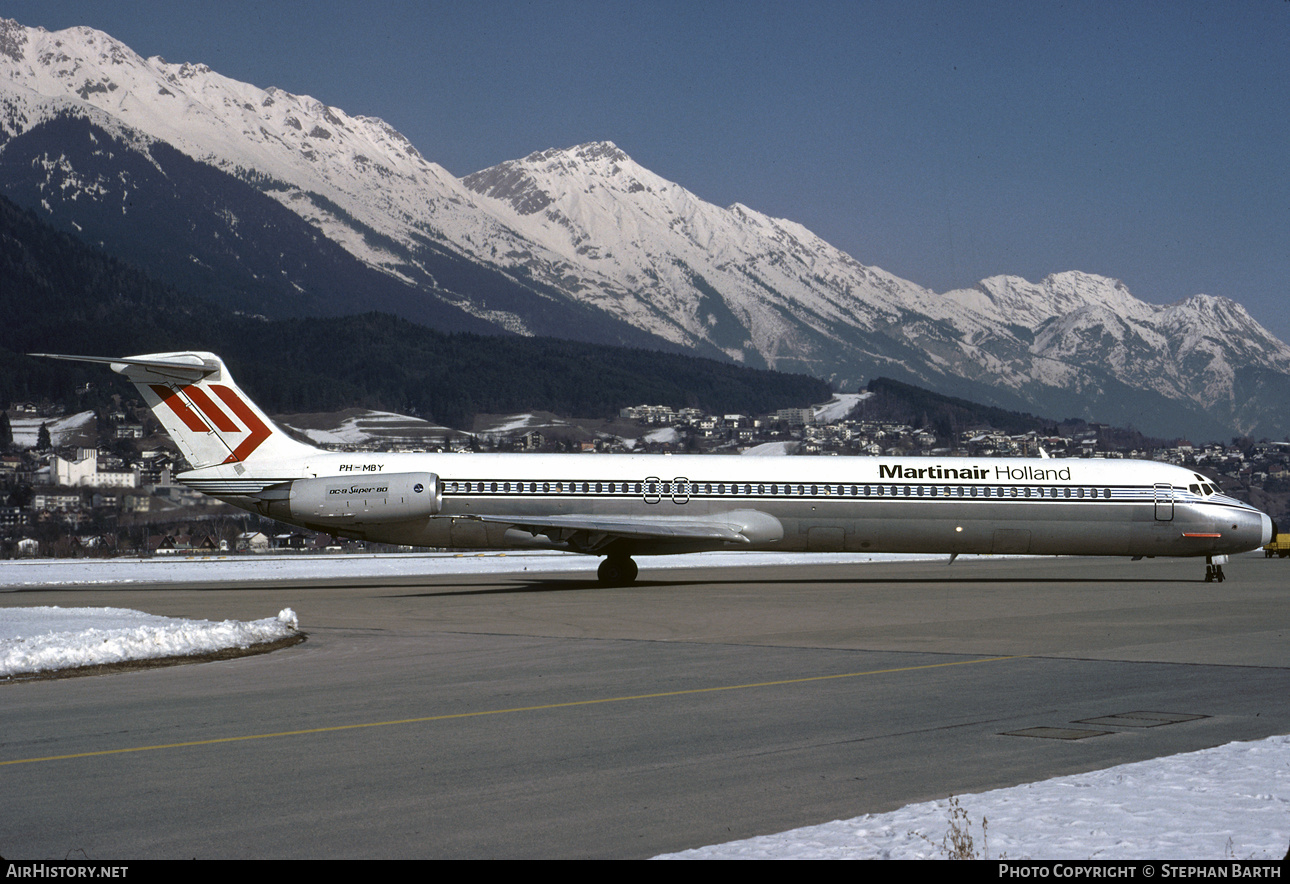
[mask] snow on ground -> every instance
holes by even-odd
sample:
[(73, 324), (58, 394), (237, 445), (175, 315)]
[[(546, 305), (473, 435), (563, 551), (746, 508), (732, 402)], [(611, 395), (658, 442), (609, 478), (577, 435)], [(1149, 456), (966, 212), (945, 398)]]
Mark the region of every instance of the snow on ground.
[(674, 443), (678, 440), (680, 435), (678, 430), (674, 427), (668, 427), (652, 431), (648, 433), (644, 437), (647, 443), (664, 444), (669, 444)]
[(753, 446), (743, 451), (742, 454), (746, 456), (779, 456), (790, 455), (796, 450), (800, 443), (793, 441), (778, 441), (776, 442), (768, 442)]
[[(982, 793), (956, 796), (979, 853), (984, 843), (990, 857), (1061, 859), (1281, 859), (1290, 838), (1290, 736), (1279, 736)], [(557, 552), (520, 553), (303, 556), (219, 556), (161, 560), (153, 559), (7, 561), (0, 564), (0, 585), (12, 589), (41, 585), (99, 585), (253, 579), (257, 580), (453, 573), (577, 572), (592, 576), (597, 559)], [(281, 638), (296, 630), (296, 615), (288, 609), (276, 617), (250, 623), (187, 621), (118, 609), (0, 608), (0, 674), (157, 656), (197, 653)], [(906, 859), (944, 856), (952, 809), (946, 800), (669, 855), (665, 858), (868, 858)], [(803, 557), (779, 553), (707, 553), (642, 560), (642, 577), (652, 569), (797, 564)], [(855, 563), (914, 559), (943, 560), (944, 556), (836, 554), (811, 554), (812, 563)], [(988, 838), (982, 839), (982, 821), (988, 821)]]
[[(1290, 841), (1290, 736), (1275, 736), (1262, 741), (1232, 743), (1212, 749), (1155, 759), (983, 793), (956, 797), (980, 858), (1037, 859), (1228, 859), (1281, 860)], [(948, 800), (909, 805), (891, 813), (875, 814), (667, 855), (659, 858), (713, 859), (760, 858), (901, 859), (941, 858), (952, 815)], [(983, 840), (982, 821), (989, 823)], [(984, 839), (989, 856), (981, 852)]]
[(496, 434), (500, 434), (512, 432), (527, 428), (535, 424), (535, 417), (530, 413), (525, 413), (504, 418), (503, 421), (495, 426), (488, 427), (485, 432)]
[[(97, 559), (28, 559), (0, 561), (0, 592), (40, 586), (98, 586), (258, 580), (360, 579), (422, 574), (434, 576), (470, 573), (558, 572), (579, 573), (593, 580), (600, 558), (556, 551), (489, 553), (438, 553), (315, 555), (221, 555), (176, 557)], [(644, 578), (652, 571), (690, 568), (801, 564), (802, 556), (780, 553), (718, 552), (643, 558), (638, 563)], [(858, 564), (887, 561), (948, 560), (946, 555), (867, 554), (863, 553), (815, 553), (808, 558), (812, 564)]]
[(0, 608), (0, 677), (136, 660), (204, 654), (235, 647), (244, 648), (289, 637), (297, 631), (297, 616), (287, 608), (274, 617), (251, 622), (225, 621), (219, 623), (162, 617), (128, 609), (36, 607), (32, 608)]
[[(279, 421), (319, 445), (346, 446), (366, 445), (377, 441), (388, 440), (416, 443), (440, 441), (449, 436), (468, 435), (415, 417), (380, 411), (365, 411), (360, 413), (347, 416), (335, 426), (325, 427), (298, 425), (291, 415), (278, 417)], [(316, 418), (312, 414), (304, 418)]]
[(831, 423), (845, 419), (860, 401), (872, 395), (869, 391), (860, 393), (837, 393), (829, 403), (813, 406), (814, 412), (815, 423)]
[(50, 433), (52, 444), (56, 446), (63, 444), (63, 440), (78, 432), (95, 418), (94, 411), (87, 411), (54, 419), (37, 417), (16, 417), (11, 415), (11, 426), (14, 446), (18, 448), (33, 448), (37, 445), (40, 425), (45, 423)]
[(550, 412), (539, 411), (537, 412), (507, 415), (480, 414), (476, 416), (474, 430), (476, 435), (501, 437), (508, 436), (532, 429), (540, 429), (548, 431), (554, 428), (575, 426), (568, 420)]

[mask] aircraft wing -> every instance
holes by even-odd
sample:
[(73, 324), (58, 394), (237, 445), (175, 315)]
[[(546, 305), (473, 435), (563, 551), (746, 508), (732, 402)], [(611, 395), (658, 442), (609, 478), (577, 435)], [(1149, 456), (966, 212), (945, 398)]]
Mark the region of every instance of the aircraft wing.
[(782, 525), (773, 517), (757, 511), (745, 510), (700, 517), (667, 517), (572, 514), (544, 516), (498, 515), (471, 515), (466, 518), (507, 525), (535, 535), (545, 535), (555, 542), (567, 543), (589, 552), (601, 548), (616, 539), (667, 541), (709, 541), (745, 545), (758, 541), (777, 540), (783, 537)]

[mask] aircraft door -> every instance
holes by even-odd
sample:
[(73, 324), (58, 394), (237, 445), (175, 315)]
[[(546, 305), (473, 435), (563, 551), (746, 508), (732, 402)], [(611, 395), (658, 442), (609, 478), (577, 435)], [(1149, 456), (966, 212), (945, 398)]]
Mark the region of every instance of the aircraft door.
[(1174, 504), (1171, 484), (1157, 483), (1154, 487), (1154, 512), (1156, 521), (1172, 521), (1174, 514)]
[(671, 496), (674, 504), (682, 505), (688, 503), (690, 492), (690, 484), (687, 477), (678, 477), (673, 480), (671, 491)]

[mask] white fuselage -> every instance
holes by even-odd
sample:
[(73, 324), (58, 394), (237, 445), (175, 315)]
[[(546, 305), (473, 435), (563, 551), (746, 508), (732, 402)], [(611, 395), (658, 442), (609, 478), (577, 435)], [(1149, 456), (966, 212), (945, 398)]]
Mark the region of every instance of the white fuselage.
[[(609, 543), (624, 555), (653, 554), (724, 548), (833, 551), (1197, 556), (1249, 551), (1271, 540), (1272, 520), (1251, 506), (1217, 492), (1208, 480), (1180, 466), (1131, 460), (738, 456), (332, 453), (316, 452), (297, 460), (237, 472), (227, 464), (185, 473), (179, 481), (247, 508), (268, 514), (260, 491), (299, 479), (353, 480), (355, 494), (382, 487), (382, 477), (430, 473), (438, 482), (434, 514), (395, 519), (362, 515), (320, 519), (271, 513), (280, 519), (342, 536), (429, 547), (508, 548), (541, 545), (604, 554)], [(739, 526), (739, 541), (658, 537), (596, 537), (597, 519), (655, 525), (712, 521)], [(560, 517), (585, 530), (553, 530), (542, 521)]]

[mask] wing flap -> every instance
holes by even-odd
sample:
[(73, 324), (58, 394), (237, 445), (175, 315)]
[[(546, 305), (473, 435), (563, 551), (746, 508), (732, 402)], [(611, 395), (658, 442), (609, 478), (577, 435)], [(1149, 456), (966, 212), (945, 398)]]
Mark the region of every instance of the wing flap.
[(568, 514), (544, 516), (498, 515), (466, 515), (461, 517), (509, 526), (536, 535), (544, 535), (557, 542), (567, 543), (586, 551), (594, 551), (617, 539), (644, 541), (702, 541), (745, 545), (781, 540), (784, 530), (777, 518), (758, 511), (742, 510), (700, 517), (632, 516), (585, 514)]
[(482, 521), (504, 524), (536, 534), (545, 534), (549, 531), (568, 531), (629, 537), (665, 539), (705, 539), (747, 544), (750, 540), (731, 525), (699, 520), (681, 520), (582, 515), (544, 516), (534, 517), (473, 515), (465, 517)]

